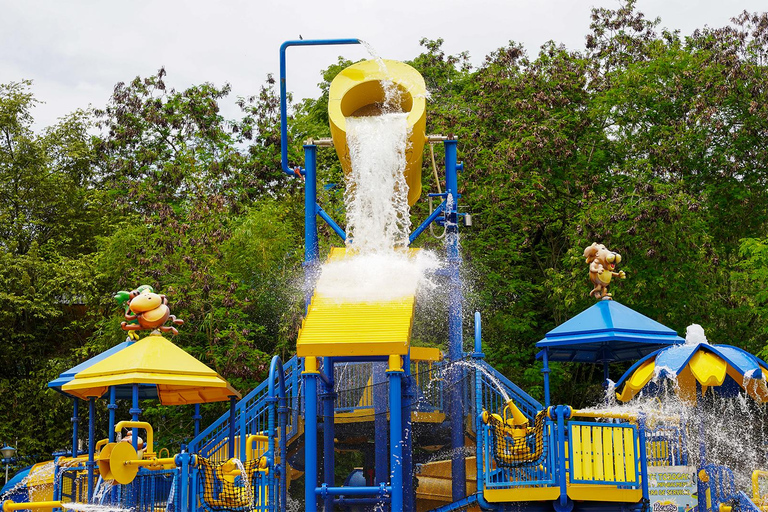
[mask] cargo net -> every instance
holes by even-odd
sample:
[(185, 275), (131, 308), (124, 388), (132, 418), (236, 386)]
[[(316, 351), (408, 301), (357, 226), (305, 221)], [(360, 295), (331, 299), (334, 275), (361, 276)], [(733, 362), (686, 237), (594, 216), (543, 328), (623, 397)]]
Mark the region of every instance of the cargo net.
[(501, 417), (495, 414), (487, 416), (487, 422), (490, 428), (493, 453), (497, 466), (508, 468), (534, 464), (540, 462), (544, 454), (544, 433), (546, 414), (546, 410), (542, 410), (536, 414), (533, 427), (523, 426), (512, 426), (504, 422)]
[(263, 470), (259, 468), (259, 459), (249, 460), (243, 463), (237, 459), (232, 459), (222, 462), (213, 462), (205, 458), (197, 456), (197, 464), (201, 471), (201, 480), (198, 492), (204, 509), (211, 512), (239, 511), (237, 512), (254, 511), (264, 508), (262, 501), (265, 501), (265, 487), (262, 482)]

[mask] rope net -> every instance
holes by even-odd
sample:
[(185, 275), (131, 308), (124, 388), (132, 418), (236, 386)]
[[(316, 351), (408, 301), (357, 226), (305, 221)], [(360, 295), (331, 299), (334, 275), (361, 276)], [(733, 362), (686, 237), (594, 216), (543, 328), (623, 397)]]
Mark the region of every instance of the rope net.
[(201, 476), (198, 494), (205, 509), (209, 512), (215, 512), (236, 511), (241, 512), (261, 510), (266, 502), (265, 470), (258, 467), (260, 458), (241, 462), (237, 458), (218, 463), (209, 460), (198, 456), (197, 461)]
[(493, 453), (497, 466), (509, 468), (538, 463), (544, 454), (544, 430), (546, 415), (546, 411), (542, 410), (536, 414), (533, 427), (521, 426), (516, 427), (505, 425), (504, 421), (497, 415), (489, 415), (488, 424), (490, 428)]

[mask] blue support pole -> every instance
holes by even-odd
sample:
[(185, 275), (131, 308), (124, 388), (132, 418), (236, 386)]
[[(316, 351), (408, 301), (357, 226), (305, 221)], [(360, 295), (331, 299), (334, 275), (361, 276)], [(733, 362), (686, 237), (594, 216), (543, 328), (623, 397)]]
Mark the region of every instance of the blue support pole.
[(235, 457), (235, 435), (236, 429), (235, 423), (236, 415), (236, 396), (230, 396), (230, 406), (229, 429), (228, 454), (229, 459)]
[(78, 428), (80, 419), (79, 418), (79, 399), (74, 397), (73, 402), (73, 415), (71, 420), (73, 424), (72, 449), (72, 457), (78, 457)]
[(116, 400), (116, 390), (114, 386), (109, 386), (109, 395), (108, 416), (109, 420), (108, 427), (108, 442), (111, 443), (115, 441), (115, 434), (114, 430), (115, 422), (115, 416), (117, 407)]
[(390, 424), (390, 460), (391, 512), (403, 512), (403, 456), (402, 433), (402, 417), (400, 413), (401, 403), (402, 370), (399, 366), (399, 356), (391, 356), (391, 359), (396, 357), (398, 361), (397, 367), (391, 363), (387, 373), (389, 380)]
[[(323, 459), (324, 483), (331, 487), (335, 485), (334, 478), (334, 471), (335, 467), (334, 458), (334, 440), (335, 436), (334, 427), (334, 364), (332, 358), (328, 357), (323, 357), (323, 370), (328, 378), (327, 382), (323, 384), (324, 389), (323, 398)], [(324, 510), (329, 512), (333, 510), (333, 496), (324, 497)]]
[(317, 500), (315, 491), (317, 487), (317, 385), (318, 375), (315, 358), (306, 358), (304, 375), (305, 408), (305, 512), (317, 512)]
[(643, 499), (645, 503), (648, 503), (649, 498), (648, 469), (646, 449), (646, 420), (645, 415), (641, 413), (639, 417), (638, 426), (638, 454), (637, 456), (640, 460), (641, 468), (641, 480), (642, 478), (641, 486)]
[(549, 408), (550, 404), (550, 381), (549, 376), (550, 372), (548, 356), (548, 349), (544, 348), (542, 352), (543, 366), (541, 371), (543, 375), (544, 379), (544, 406)]
[(200, 404), (194, 404), (194, 412), (193, 416), (194, 424), (194, 438), (197, 438), (200, 432), (200, 421), (202, 417), (200, 413)]
[(387, 425), (386, 414), (387, 410), (386, 401), (386, 390), (384, 389), (385, 379), (385, 364), (381, 363), (373, 363), (372, 368), (372, 382), (373, 390), (372, 394), (374, 409), (374, 453), (375, 485), (379, 485), (388, 481), (389, 461)]
[(87, 476), (88, 480), (87, 489), (87, 496), (89, 504), (92, 501), (94, 488), (94, 480), (95, 452), (95, 397), (89, 397), (89, 443), (87, 469)]
[(305, 300), (305, 309), (309, 306), (310, 301), (318, 266), (319, 254), (317, 224), (317, 196), (316, 167), (317, 147), (313, 145), (304, 145), (306, 170), (305, 181), (305, 235), (304, 239), (305, 247), (305, 253), (304, 266), (306, 295)]
[(404, 371), (402, 386), (402, 396), (403, 398), (401, 410), (403, 431), (402, 441), (403, 449), (403, 463), (404, 495), (403, 508), (404, 512), (413, 512), (415, 509), (415, 496), (413, 486), (412, 440), (413, 442), (411, 410), (412, 401), (415, 396), (413, 388), (414, 384), (411, 374), (411, 369), (410, 354), (404, 357)]
[[(142, 411), (139, 406), (139, 384), (132, 384), (132, 407), (129, 412), (132, 416), (132, 421), (139, 421), (139, 416)], [(132, 442), (134, 450), (138, 451), (138, 428), (132, 428)]]
[[(449, 358), (453, 362), (463, 359), (462, 307), (463, 305), (462, 286), (460, 274), (461, 256), (459, 250), (458, 227), (458, 189), (457, 166), (457, 141), (453, 139), (444, 140), (446, 184), (446, 246), (450, 280), (449, 297)], [(452, 501), (458, 501), (466, 497), (466, 472), (464, 450), (464, 415), (462, 399), (463, 371), (455, 368), (451, 373), (449, 403), (452, 455), (451, 459), (452, 481)]]

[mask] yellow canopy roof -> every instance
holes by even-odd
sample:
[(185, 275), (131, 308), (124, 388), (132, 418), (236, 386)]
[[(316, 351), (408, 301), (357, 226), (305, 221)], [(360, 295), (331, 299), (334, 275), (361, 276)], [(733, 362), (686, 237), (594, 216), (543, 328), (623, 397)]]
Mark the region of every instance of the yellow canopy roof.
[(103, 396), (111, 386), (135, 384), (151, 384), (156, 385), (160, 402), (164, 405), (177, 405), (212, 402), (227, 400), (232, 396), (242, 397), (228, 382), (207, 366), (162, 336), (158, 335), (150, 335), (130, 346), (98, 362), (76, 374), (72, 380), (62, 386), (62, 390), (71, 395), (84, 399)]

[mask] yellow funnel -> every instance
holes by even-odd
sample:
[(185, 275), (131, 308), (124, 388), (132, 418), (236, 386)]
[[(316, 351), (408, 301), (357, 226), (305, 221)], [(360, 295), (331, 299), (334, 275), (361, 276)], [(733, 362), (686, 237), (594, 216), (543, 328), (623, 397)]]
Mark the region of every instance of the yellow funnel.
[(413, 205), (418, 199), (421, 193), (421, 173), (422, 155), (426, 132), (426, 87), (423, 77), (413, 67), (398, 61), (384, 60), (385, 74), (378, 61), (370, 60), (357, 63), (341, 71), (332, 81), (329, 92), (329, 118), (333, 142), (345, 173), (351, 172), (351, 165), (349, 151), (346, 138), (346, 118), (379, 115), (385, 100), (383, 81), (392, 81), (400, 91), (400, 108), (407, 116), (410, 136), (406, 157), (405, 179), (409, 187), (408, 200), (409, 205)]

